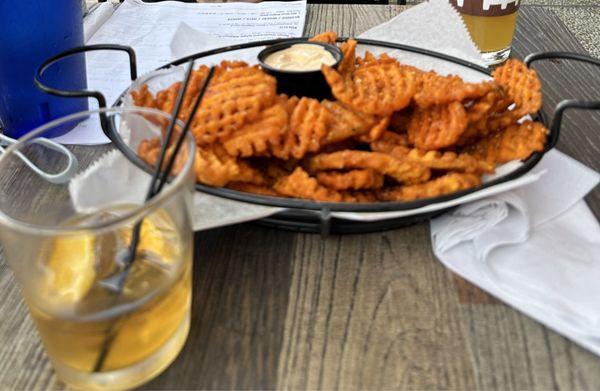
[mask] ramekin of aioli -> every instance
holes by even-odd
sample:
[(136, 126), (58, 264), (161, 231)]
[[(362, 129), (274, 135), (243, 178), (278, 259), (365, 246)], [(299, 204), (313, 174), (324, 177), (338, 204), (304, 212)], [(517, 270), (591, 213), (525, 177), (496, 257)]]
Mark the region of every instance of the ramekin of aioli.
[(331, 92), (321, 72), (321, 65), (337, 67), (343, 57), (342, 51), (335, 45), (317, 42), (310, 42), (300, 39), (294, 39), (270, 46), (261, 51), (258, 56), (261, 67), (268, 73), (276, 77), (278, 86), (278, 92), (290, 95), (313, 97), (319, 99), (331, 98)]

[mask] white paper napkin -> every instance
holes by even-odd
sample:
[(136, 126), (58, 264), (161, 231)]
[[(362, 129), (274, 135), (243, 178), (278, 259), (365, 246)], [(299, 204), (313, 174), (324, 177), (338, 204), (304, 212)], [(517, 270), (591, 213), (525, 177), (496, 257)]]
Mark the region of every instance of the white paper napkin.
[(596, 219), (582, 199), (600, 180), (599, 174), (557, 151), (550, 151), (538, 166), (549, 172), (538, 181), (515, 190), (464, 205), (431, 221), (432, 244), (435, 254), (444, 265), (471, 282), (562, 334), (600, 355), (600, 227)]

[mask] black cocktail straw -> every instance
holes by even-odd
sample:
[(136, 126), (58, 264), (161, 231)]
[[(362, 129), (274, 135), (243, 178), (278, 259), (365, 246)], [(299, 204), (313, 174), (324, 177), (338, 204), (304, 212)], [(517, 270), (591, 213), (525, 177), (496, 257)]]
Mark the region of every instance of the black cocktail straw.
[[(169, 146), (171, 144), (171, 140), (179, 115), (184, 97), (188, 87), (193, 67), (193, 59), (187, 67), (184, 81), (178, 93), (174, 109), (171, 116), (160, 152), (157, 164), (152, 176), (145, 198), (146, 202), (154, 197), (161, 191), (165, 184), (173, 167), (178, 154), (181, 148), (214, 72), (214, 67), (211, 67), (209, 72), (197, 96), (190, 114), (180, 132), (172, 152), (163, 171), (162, 169)], [(143, 219), (133, 227), (131, 238), (131, 242), (122, 259), (123, 271), (119, 274), (114, 282), (108, 283), (116, 288), (115, 303), (119, 300), (131, 268), (135, 262), (140, 236)], [(116, 335), (116, 320), (112, 324), (103, 343), (101, 351), (92, 370), (97, 373), (101, 371), (113, 340)]]

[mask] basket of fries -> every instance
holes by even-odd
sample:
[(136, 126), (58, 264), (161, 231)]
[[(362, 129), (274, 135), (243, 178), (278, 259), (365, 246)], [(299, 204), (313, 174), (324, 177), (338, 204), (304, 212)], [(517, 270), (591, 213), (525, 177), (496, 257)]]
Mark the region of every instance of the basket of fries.
[[(529, 56), (524, 62), (510, 60), (492, 72), (474, 63), (429, 50), (382, 41), (341, 38), (330, 32), (311, 38), (297, 38), (293, 42), (320, 41), (339, 45), (344, 57), (336, 68), (323, 65), (321, 71), (331, 90), (332, 99), (287, 95), (278, 90), (277, 79), (255, 64), (258, 52), (270, 45), (291, 40), (274, 40), (248, 43), (202, 52), (175, 61), (138, 79), (135, 73), (135, 56), (130, 48), (107, 44), (78, 48), (48, 60), (40, 69), (66, 55), (89, 50), (112, 49), (127, 51), (130, 55), (133, 83), (114, 104), (157, 108), (171, 113), (180, 90), (184, 64), (194, 60), (198, 65), (184, 94), (180, 119), (185, 120), (191, 104), (208, 72), (207, 64), (216, 65), (215, 73), (191, 127), (198, 146), (196, 157), (197, 191), (237, 201), (287, 209), (261, 222), (285, 229), (342, 233), (352, 233), (388, 229), (420, 221), (527, 174), (558, 141), (563, 112), (571, 108), (600, 109), (600, 102), (570, 100), (561, 102), (556, 108), (552, 122), (545, 121), (540, 112), (542, 97), (540, 80), (530, 64), (537, 60), (549, 58), (568, 58), (600, 65), (600, 61), (578, 54), (553, 52)], [(102, 129), (130, 161), (149, 169), (155, 163), (157, 143), (152, 137), (123, 137), (109, 121), (102, 121)], [(392, 55), (398, 50), (413, 53), (464, 67), (477, 75), (478, 81), (467, 82), (457, 76), (440, 74), (404, 64)], [(38, 83), (44, 91), (63, 96), (85, 96), (97, 98), (101, 106), (106, 104), (99, 92), (56, 90)], [(373, 216), (361, 222), (344, 219), (343, 214)]]

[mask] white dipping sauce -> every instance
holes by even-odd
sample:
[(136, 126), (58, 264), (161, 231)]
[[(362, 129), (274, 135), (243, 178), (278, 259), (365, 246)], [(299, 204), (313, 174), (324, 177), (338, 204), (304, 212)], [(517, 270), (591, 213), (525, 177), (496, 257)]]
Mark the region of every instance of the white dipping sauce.
[(330, 51), (320, 45), (310, 44), (294, 44), (288, 48), (275, 52), (267, 56), (263, 62), (273, 68), (282, 70), (295, 71), (315, 71), (320, 69), (322, 64), (331, 66), (335, 64), (336, 60)]

